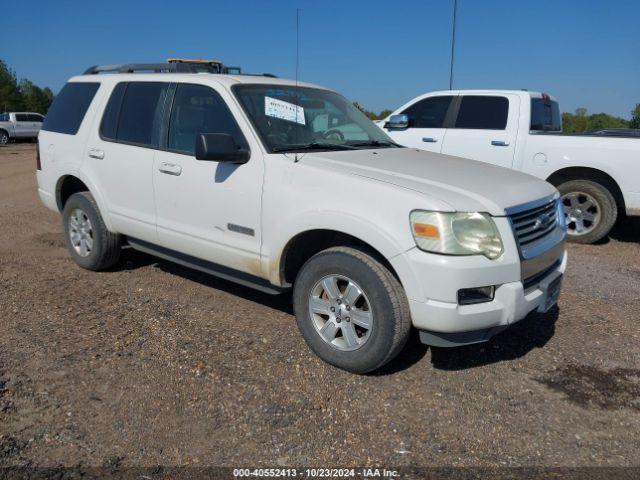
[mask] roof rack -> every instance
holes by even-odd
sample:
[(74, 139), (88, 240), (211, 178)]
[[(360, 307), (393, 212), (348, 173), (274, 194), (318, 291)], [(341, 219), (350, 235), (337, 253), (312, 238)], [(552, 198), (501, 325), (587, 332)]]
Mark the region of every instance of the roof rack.
[[(93, 66), (84, 71), (82, 75), (89, 75), (105, 73), (198, 73), (227, 74), (243, 75), (241, 67), (235, 66), (228, 66), (217, 60), (191, 59), (169, 58), (166, 63), (117, 64), (113, 65)], [(262, 74), (243, 74), (246, 75), (256, 75), (276, 78), (275, 75), (266, 73)]]

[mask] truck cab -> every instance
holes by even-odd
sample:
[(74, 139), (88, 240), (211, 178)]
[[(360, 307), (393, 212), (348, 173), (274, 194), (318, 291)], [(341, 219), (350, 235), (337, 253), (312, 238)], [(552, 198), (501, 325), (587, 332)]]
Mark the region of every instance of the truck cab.
[(21, 139), (35, 139), (38, 135), (45, 117), (39, 113), (29, 112), (6, 112), (0, 114), (0, 144), (5, 144), (12, 140)]
[(550, 182), (560, 190), (565, 208), (569, 240), (578, 243), (594, 243), (607, 235), (619, 217), (626, 215), (640, 215), (640, 166), (637, 161), (640, 154), (640, 136), (623, 132), (572, 134), (563, 133), (560, 112), (557, 100), (548, 94), (518, 90), (457, 90), (432, 92), (415, 98), (400, 107), (378, 125), (398, 143), (423, 150), (476, 160), (528, 173)]

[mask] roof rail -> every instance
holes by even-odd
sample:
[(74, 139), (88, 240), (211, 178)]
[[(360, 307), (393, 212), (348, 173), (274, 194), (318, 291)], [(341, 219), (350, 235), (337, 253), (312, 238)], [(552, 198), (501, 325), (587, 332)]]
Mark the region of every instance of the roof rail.
[(221, 64), (199, 64), (180, 62), (174, 62), (172, 63), (157, 63), (135, 64), (121, 64), (115, 65), (93, 66), (86, 70), (83, 74), (88, 75), (104, 73), (134, 73), (143, 72), (166, 73), (197, 73), (201, 72), (210, 73), (224, 73), (225, 67)]
[(206, 73), (221, 74), (250, 75), (277, 78), (275, 75), (269, 73), (255, 74), (243, 73), (241, 67), (225, 65), (221, 62), (213, 60), (195, 60), (171, 58), (165, 63), (116, 64), (114, 65), (93, 66), (84, 71), (82, 75), (90, 75), (106, 73)]

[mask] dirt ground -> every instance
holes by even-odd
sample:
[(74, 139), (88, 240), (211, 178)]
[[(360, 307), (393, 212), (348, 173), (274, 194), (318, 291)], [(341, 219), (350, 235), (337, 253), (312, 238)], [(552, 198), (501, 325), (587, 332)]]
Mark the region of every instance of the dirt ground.
[(41, 206), (36, 194), (34, 149), (32, 143), (0, 147), (0, 466), (154, 466), (158, 465), (275, 466), (544, 466), (639, 466), (640, 456), (640, 222), (629, 222), (615, 231), (612, 239), (595, 246), (569, 246), (570, 261), (559, 306), (546, 315), (534, 314), (485, 345), (451, 349), (428, 348), (413, 339), (399, 358), (381, 372), (367, 376), (351, 375), (324, 364), (308, 350), (295, 325), (288, 296), (269, 296), (128, 250), (117, 268), (105, 273), (83, 271), (72, 262), (64, 249), (59, 216)]

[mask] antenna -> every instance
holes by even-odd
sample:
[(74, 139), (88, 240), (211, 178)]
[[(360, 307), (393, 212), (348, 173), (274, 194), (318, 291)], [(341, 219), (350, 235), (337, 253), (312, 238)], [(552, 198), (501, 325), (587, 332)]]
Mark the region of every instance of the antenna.
[(296, 87), (298, 86), (299, 66), (299, 16), (300, 10), (298, 7), (296, 10), (296, 49), (295, 72), (295, 77)]
[[(298, 141), (298, 130), (299, 126), (298, 119), (298, 106), (299, 102), (298, 93), (298, 87), (299, 65), (299, 19), (300, 9), (296, 7), (296, 47), (295, 70), (295, 76), (296, 98), (296, 118), (294, 136), (294, 141), (297, 145)], [(294, 152), (294, 163), (298, 163), (298, 152)]]
[(455, 44), (456, 24), (457, 0), (454, 0), (454, 4), (452, 24), (452, 32), (451, 49), (450, 72), (449, 86), (449, 90), (452, 90), (453, 82), (454, 55)]

